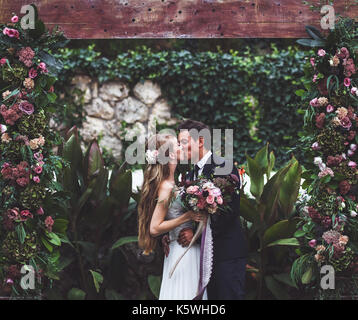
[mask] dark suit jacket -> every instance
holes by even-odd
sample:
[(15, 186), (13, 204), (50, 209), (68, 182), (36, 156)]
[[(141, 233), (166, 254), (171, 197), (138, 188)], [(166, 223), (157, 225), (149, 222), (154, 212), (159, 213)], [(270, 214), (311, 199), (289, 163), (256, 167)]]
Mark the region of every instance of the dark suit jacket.
[[(232, 210), (221, 214), (211, 216), (211, 225), (214, 243), (214, 259), (217, 261), (222, 261), (242, 257), (247, 257), (248, 254), (247, 249), (247, 243), (242, 230), (241, 223), (239, 218), (240, 214), (240, 194), (233, 194), (233, 199), (231, 205)], [(213, 154), (203, 168), (202, 175), (207, 178), (211, 178), (217, 166), (222, 167), (229, 163), (223, 158)], [(237, 176), (239, 179), (238, 189), (241, 185), (240, 176), (236, 167), (233, 164), (231, 173)], [(194, 169), (187, 174), (186, 178), (193, 181), (194, 175)], [(221, 175), (214, 175), (217, 177)]]

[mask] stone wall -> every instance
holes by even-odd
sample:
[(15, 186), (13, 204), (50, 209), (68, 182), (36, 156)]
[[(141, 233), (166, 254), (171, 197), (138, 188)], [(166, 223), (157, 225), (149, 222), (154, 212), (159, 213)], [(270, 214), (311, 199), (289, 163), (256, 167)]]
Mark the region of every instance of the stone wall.
[[(85, 142), (89, 142), (96, 137), (103, 136), (100, 140), (100, 147), (112, 152), (114, 158), (118, 158), (122, 155), (123, 142), (124, 137), (143, 136), (157, 123), (171, 125), (175, 124), (176, 120), (171, 117), (171, 112), (170, 107), (167, 102), (162, 96), (161, 88), (155, 83), (149, 80), (137, 83), (134, 87), (130, 88), (127, 84), (121, 81), (109, 81), (99, 85), (97, 80), (84, 75), (78, 75), (73, 78), (72, 84), (84, 92), (84, 110), (86, 114), (86, 119), (83, 123), (83, 127), (79, 130)], [(122, 121), (126, 121), (126, 126), (123, 130)]]

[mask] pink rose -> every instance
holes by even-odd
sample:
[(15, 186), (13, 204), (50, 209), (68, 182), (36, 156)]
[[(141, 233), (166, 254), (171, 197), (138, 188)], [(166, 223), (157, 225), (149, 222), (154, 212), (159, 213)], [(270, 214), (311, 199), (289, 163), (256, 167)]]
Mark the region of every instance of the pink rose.
[(348, 87), (351, 85), (351, 79), (349, 78), (345, 78), (344, 80), (344, 84), (347, 88)]
[(44, 62), (40, 62), (38, 66), (40, 69), (44, 71), (45, 69), (46, 71), (46, 64)]
[(198, 191), (199, 187), (198, 189), (198, 186), (189, 186), (187, 189), (187, 193), (189, 194), (193, 194)]
[(28, 115), (31, 115), (34, 111), (34, 106), (30, 103), (28, 101), (24, 101), (19, 104), (19, 109), (23, 112)]
[(357, 87), (352, 87), (351, 89), (351, 93), (352, 95), (356, 95), (357, 93)]
[(336, 50), (338, 51), (337, 56), (340, 58), (345, 59), (349, 57), (349, 52), (347, 48), (346, 47), (342, 47), (340, 50)]
[(352, 151), (356, 151), (357, 149), (357, 145), (356, 144), (352, 144), (351, 143), (350, 148)]
[(33, 217), (32, 213), (28, 210), (22, 210), (21, 213), (20, 213), (23, 218), (33, 218)]
[(309, 241), (309, 246), (313, 248), (316, 246), (317, 242), (314, 238), (313, 240)]
[(354, 151), (350, 150), (349, 149), (347, 153), (349, 157), (353, 156), (354, 155)]
[(40, 183), (40, 178), (38, 176), (34, 176), (33, 179), (34, 182), (36, 183)]
[(310, 62), (313, 67), (315, 66), (315, 58), (310, 58)]
[(318, 55), (322, 57), (326, 55), (326, 51), (323, 49), (319, 49), (318, 51)]
[(326, 110), (329, 114), (330, 113), (334, 111), (334, 107), (333, 106), (329, 104), (328, 106), (327, 104)]
[(219, 205), (222, 205), (223, 204), (223, 200), (221, 196), (217, 196), (219, 197), (216, 197), (216, 200)]
[(42, 207), (41, 207), (35, 212), (39, 215), (43, 215), (44, 213), (44, 211)]
[(34, 154), (34, 158), (39, 161), (43, 160), (43, 156), (41, 152), (37, 152)]
[(17, 38), (19, 37), (19, 32), (17, 30), (13, 29), (8, 29), (6, 35), (12, 38), (14, 37)]
[(5, 27), (3, 30), (3, 34), (6, 35), (8, 34), (9, 28)]
[(316, 82), (317, 78), (317, 74), (316, 76), (315, 74), (312, 80), (314, 82)]
[(52, 232), (52, 227), (54, 223), (54, 221), (51, 216), (48, 216), (45, 220), (45, 225), (46, 227), (49, 232)]
[(353, 161), (349, 161), (348, 166), (352, 168), (356, 168), (357, 165), (356, 162)]
[(41, 166), (37, 166), (34, 168), (34, 172), (38, 174), (41, 174), (43, 169), (42, 168)]
[(206, 198), (206, 202), (209, 204), (213, 204), (215, 200), (214, 196), (210, 195)]
[(313, 107), (319, 107), (320, 106), (318, 102), (318, 98), (315, 98), (310, 101), (310, 105)]
[(1, 66), (5, 64), (6, 64), (7, 59), (5, 58), (1, 58), (0, 60), (0, 64)]
[(350, 129), (352, 125), (352, 124), (349, 118), (347, 116), (342, 119), (341, 120), (341, 126), (346, 129)]
[(37, 73), (36, 69), (32, 68), (29, 70), (29, 76), (32, 80), (33, 79), (37, 77)]
[(7, 211), (7, 215), (10, 220), (18, 220), (20, 216), (20, 214), (18, 210), (19, 210), (18, 208), (14, 208), (12, 209), (11, 209)]
[(12, 17), (11, 20), (12, 23), (17, 23), (19, 19), (18, 16), (17, 17), (16, 15)]
[(203, 198), (199, 199), (199, 200), (197, 204), (197, 207), (202, 210), (203, 209), (205, 208), (206, 202), (204, 198)]
[(212, 190), (212, 195), (216, 197), (221, 196), (221, 190), (219, 188), (215, 188), (213, 189)]

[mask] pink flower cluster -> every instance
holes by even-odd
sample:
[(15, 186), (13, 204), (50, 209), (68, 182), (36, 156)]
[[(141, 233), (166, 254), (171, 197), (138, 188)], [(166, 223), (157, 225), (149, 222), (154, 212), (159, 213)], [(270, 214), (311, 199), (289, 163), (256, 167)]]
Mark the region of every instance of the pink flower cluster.
[(314, 222), (318, 224), (321, 224), (324, 228), (328, 228), (332, 226), (332, 219), (328, 216), (323, 216), (314, 208), (310, 206), (309, 208), (308, 206), (308, 215), (312, 220)]
[(211, 180), (203, 179), (199, 179), (195, 181), (185, 183), (184, 191), (182, 194), (182, 200), (185, 206), (196, 212), (203, 211), (211, 214), (215, 214), (219, 210), (223, 211), (232, 200), (232, 195), (235, 191), (237, 187), (238, 179), (235, 175), (230, 175), (224, 178), (215, 178)]
[(48, 231), (51, 232), (52, 232), (52, 229), (54, 222), (53, 218), (51, 216), (47, 216), (45, 220), (45, 225)]
[(5, 162), (2, 166), (1, 173), (3, 177), (5, 180), (9, 180), (16, 181), (16, 182), (19, 186), (24, 187), (29, 184), (30, 180), (30, 176), (29, 178), (30, 173), (28, 163), (25, 161), (21, 161), (16, 167), (12, 167), (9, 163)]
[(223, 199), (221, 195), (221, 190), (215, 186), (212, 182), (208, 182), (202, 181), (205, 183), (201, 185), (197, 185), (189, 186), (186, 190), (186, 194), (196, 197), (189, 199), (189, 204), (192, 205), (200, 210), (206, 210), (210, 213), (215, 213), (218, 205), (223, 205)]
[(21, 49), (17, 52), (17, 53), (19, 57), (19, 60), (25, 64), (25, 66), (30, 67), (33, 65), (32, 59), (34, 58), (35, 54), (36, 53), (32, 50), (33, 49), (29, 47), (25, 47)]
[[(4, 227), (9, 230), (13, 230), (14, 228), (14, 223), (17, 222), (23, 222), (29, 219), (29, 218), (33, 219), (34, 215), (31, 211), (26, 209), (22, 210), (21, 210), (17, 207), (13, 207), (15, 208), (9, 209), (7, 210), (5, 214), (3, 224), (4, 222)], [(44, 214), (44, 210), (41, 206), (36, 212), (37, 215), (40, 216)], [(49, 224), (52, 228), (53, 223), (53, 221), (51, 225), (51, 221), (49, 218), (48, 222), (48, 226)], [(46, 224), (46, 219), (45, 221), (45, 226)]]
[(14, 125), (17, 120), (20, 119), (23, 114), (23, 113), (20, 109), (18, 104), (15, 104), (8, 109), (6, 106), (7, 105), (2, 104), (0, 107), (0, 113), (4, 119), (7, 125)]
[(34, 154), (34, 158), (37, 160), (37, 164), (34, 166), (32, 166), (32, 169), (35, 174), (37, 174), (33, 177), (33, 181), (36, 183), (40, 183), (40, 178), (38, 175), (42, 174), (44, 162), (43, 160), (43, 156), (41, 152), (38, 152)]
[(19, 31), (15, 29), (5, 27), (3, 30), (3, 34), (9, 36), (10, 38), (14, 38), (14, 37), (18, 39), (19, 39)]
[(344, 252), (346, 244), (348, 243), (349, 239), (347, 236), (343, 235), (339, 232), (334, 230), (330, 230), (325, 232), (322, 236), (322, 237), (327, 244), (332, 244), (334, 249), (334, 254), (332, 255), (336, 258), (338, 258), (342, 256)]
[(21, 221), (25, 221), (29, 218), (33, 218), (33, 214), (28, 210), (21, 210), (20, 212), (19, 208), (15, 207), (16, 208), (10, 209), (7, 212), (7, 217), (12, 221), (17, 222)]

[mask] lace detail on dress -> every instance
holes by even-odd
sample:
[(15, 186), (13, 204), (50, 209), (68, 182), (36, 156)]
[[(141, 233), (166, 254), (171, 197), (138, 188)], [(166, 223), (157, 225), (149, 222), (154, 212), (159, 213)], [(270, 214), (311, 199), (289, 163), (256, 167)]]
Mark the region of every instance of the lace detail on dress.
[(207, 220), (207, 223), (202, 232), (201, 244), (200, 255), (200, 273), (198, 290), (197, 295), (194, 299), (197, 300), (201, 300), (203, 296), (205, 290), (210, 280), (212, 272), (213, 264), (213, 244), (212, 231), (210, 225), (210, 215)]
[(212, 271), (213, 263), (213, 244), (212, 231), (210, 225), (210, 217), (209, 215), (207, 222), (206, 230), (204, 247), (203, 250), (203, 255), (202, 262), (203, 266), (202, 271), (202, 287), (205, 288), (208, 284), (209, 283)]

